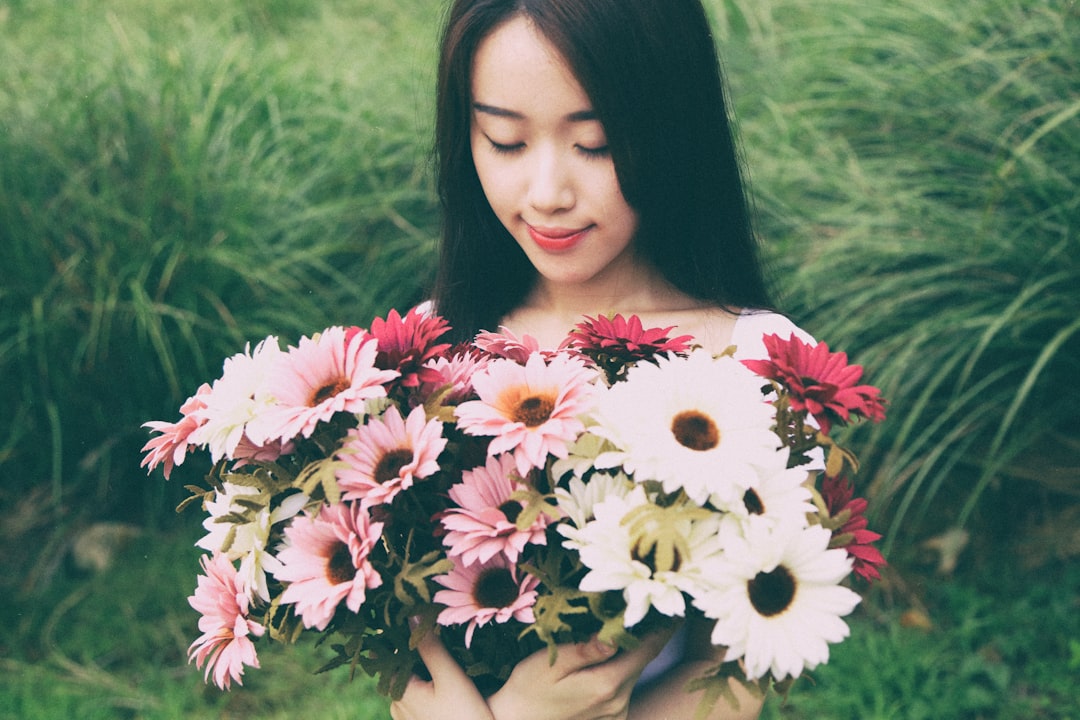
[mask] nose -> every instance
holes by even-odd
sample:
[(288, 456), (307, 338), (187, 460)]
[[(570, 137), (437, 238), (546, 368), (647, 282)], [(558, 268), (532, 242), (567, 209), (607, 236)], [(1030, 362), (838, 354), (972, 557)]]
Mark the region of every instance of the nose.
[(539, 148), (536, 153), (529, 184), (528, 199), (530, 206), (539, 212), (549, 215), (571, 209), (576, 201), (576, 194), (573, 185), (573, 178), (567, 161), (556, 148)]

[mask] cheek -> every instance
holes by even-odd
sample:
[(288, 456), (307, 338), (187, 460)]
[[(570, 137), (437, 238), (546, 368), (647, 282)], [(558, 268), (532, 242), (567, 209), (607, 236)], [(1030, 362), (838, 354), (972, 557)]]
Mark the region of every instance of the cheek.
[(506, 190), (505, 184), (499, 180), (498, 174), (489, 166), (482, 163), (476, 163), (476, 169), (480, 184), (484, 194), (495, 213), (499, 215), (505, 202)]
[(506, 172), (506, 168), (498, 163), (487, 162), (482, 158), (477, 158), (474, 154), (474, 164), (481, 187), (488, 202), (495, 214), (501, 218), (509, 211), (515, 199), (513, 177), (511, 173)]
[(613, 171), (612, 173), (601, 181), (598, 179), (596, 187), (604, 187), (603, 200), (605, 211), (613, 221), (624, 230), (628, 230), (631, 234), (635, 233), (638, 223), (637, 211), (628, 204), (623, 195)]

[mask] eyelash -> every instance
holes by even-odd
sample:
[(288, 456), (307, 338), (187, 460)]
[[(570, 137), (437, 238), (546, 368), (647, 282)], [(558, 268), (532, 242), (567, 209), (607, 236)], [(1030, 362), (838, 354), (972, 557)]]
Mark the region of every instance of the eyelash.
[[(518, 153), (525, 148), (524, 142), (512, 145), (499, 143), (487, 138), (494, 152), (501, 155), (513, 155)], [(610, 152), (608, 145), (592, 148), (577, 145), (574, 147), (587, 158), (594, 159), (605, 158), (609, 156)]]
[(490, 144), (493, 151), (497, 154), (508, 155), (512, 155), (517, 153), (524, 148), (524, 144), (522, 143), (511, 145), (498, 143), (488, 138)]
[(580, 146), (576, 146), (579, 151), (589, 158), (607, 158), (610, 154), (609, 146), (605, 145), (595, 148), (591, 148)]

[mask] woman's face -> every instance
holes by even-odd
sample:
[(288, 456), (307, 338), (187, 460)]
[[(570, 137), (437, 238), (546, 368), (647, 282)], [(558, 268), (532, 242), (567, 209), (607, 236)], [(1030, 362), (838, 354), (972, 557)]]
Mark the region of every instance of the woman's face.
[(524, 16), (516, 16), (499, 26), (479, 44), (473, 64), (472, 83), (471, 149), (479, 180), (495, 214), (524, 251), (542, 278), (553, 285), (576, 285), (592, 281), (634, 262), (630, 246), (638, 225), (637, 215), (622, 196), (602, 124), (596, 119), (590, 100), (559, 53)]

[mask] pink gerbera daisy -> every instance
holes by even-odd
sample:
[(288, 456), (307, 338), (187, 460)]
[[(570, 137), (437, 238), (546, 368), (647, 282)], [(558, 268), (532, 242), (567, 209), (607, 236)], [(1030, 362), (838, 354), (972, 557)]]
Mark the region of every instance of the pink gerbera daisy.
[(524, 366), (506, 359), (495, 360), (473, 377), (473, 385), (480, 399), (463, 403), (456, 410), (460, 426), (468, 435), (493, 436), (488, 451), (491, 456), (512, 451), (519, 475), (525, 476), (531, 467), (544, 468), (548, 456), (567, 457), (568, 447), (585, 428), (580, 416), (592, 408), (595, 372), (579, 358), (563, 355), (552, 356), (548, 362), (540, 354), (532, 354)]
[(357, 332), (347, 339), (344, 327), (331, 327), (315, 338), (302, 338), (297, 346), (282, 355), (271, 370), (267, 382), (267, 390), (273, 397), (274, 403), (247, 424), (247, 435), (258, 446), (276, 439), (286, 441), (301, 436), (309, 438), (319, 422), (327, 421), (337, 412), (363, 413), (367, 400), (387, 395), (383, 384), (397, 377), (398, 373), (392, 370), (379, 370), (374, 363), (377, 350), (377, 342)]
[(174, 467), (183, 463), (188, 449), (192, 446), (189, 441), (191, 436), (205, 421), (198, 412), (206, 407), (205, 398), (211, 391), (211, 385), (203, 383), (194, 396), (187, 399), (180, 409), (182, 417), (178, 422), (151, 421), (142, 425), (160, 434), (147, 442), (142, 449), (146, 454), (140, 466), (147, 467), (149, 472), (159, 465), (163, 465), (164, 478), (168, 479)]
[(448, 323), (441, 317), (413, 308), (403, 317), (395, 310), (391, 310), (385, 319), (377, 318), (372, 321), (369, 336), (378, 340), (378, 351), (374, 365), (380, 368), (399, 371), (401, 378), (400, 384), (404, 387), (416, 387), (433, 379), (432, 370), (425, 365), (430, 360), (440, 355), (449, 348), (450, 344), (436, 344), (435, 341), (449, 329)]
[(852, 572), (865, 581), (870, 582), (881, 579), (879, 568), (887, 564), (883, 554), (871, 544), (880, 539), (881, 535), (867, 529), (868, 522), (864, 514), (868, 504), (865, 499), (853, 497), (853, 485), (841, 476), (826, 476), (822, 482), (821, 494), (831, 517), (835, 521), (842, 521), (842, 525), (834, 530), (831, 547), (841, 547), (847, 550), (853, 564)]
[(420, 396), (428, 397), (449, 385), (449, 390), (444, 399), (445, 404), (457, 404), (473, 394), (472, 379), (473, 375), (485, 368), (490, 359), (470, 346), (462, 346), (445, 356), (432, 359), (425, 366), (434, 371), (438, 377), (431, 377), (421, 386)]
[(528, 624), (535, 621), (533, 607), (536, 601), (539, 579), (525, 573), (519, 579), (517, 568), (503, 556), (497, 555), (486, 562), (457, 566), (447, 575), (436, 576), (435, 581), (447, 588), (436, 592), (434, 601), (445, 606), (436, 620), (441, 625), (459, 625), (468, 623), (465, 636), (465, 645), (469, 648), (475, 629), (491, 622), (504, 623), (512, 619)]
[(360, 500), (363, 508), (391, 502), (398, 492), (409, 488), (416, 479), (427, 477), (439, 469), (438, 458), (448, 441), (442, 436), (442, 424), (438, 419), (427, 420), (424, 407), (416, 407), (405, 420), (396, 406), (390, 406), (380, 419), (373, 418), (360, 427), (350, 430), (338, 457), (345, 465), (336, 475), (345, 500)]
[(488, 560), (498, 554), (505, 555), (511, 563), (516, 561), (527, 543), (546, 544), (545, 529), (549, 523), (549, 517), (541, 512), (528, 528), (519, 529), (515, 522), (522, 508), (521, 504), (511, 499), (512, 493), (526, 487), (516, 475), (514, 460), (506, 455), (488, 459), (486, 465), (462, 472), (462, 481), (449, 489), (450, 498), (459, 506), (447, 511), (441, 518), (442, 525), (448, 531), (442, 542), (448, 547), (448, 557), (459, 558), (467, 565)]
[(256, 651), (250, 636), (260, 637), (264, 634), (266, 628), (249, 618), (250, 590), (244, 587), (235, 568), (225, 555), (215, 554), (212, 558), (203, 555), (200, 562), (207, 575), (199, 575), (196, 592), (188, 599), (191, 606), (201, 614), (198, 626), (202, 634), (189, 648), (189, 661), (194, 660), (198, 668), (206, 667), (204, 677), (208, 680), (212, 672), (215, 685), (224, 690), (229, 689), (233, 680), (242, 685), (243, 666), (259, 667)]
[(743, 360), (743, 364), (758, 375), (783, 385), (790, 394), (790, 407), (797, 412), (809, 412), (826, 435), (834, 422), (847, 423), (852, 415), (878, 421), (884, 419), (884, 408), (878, 387), (856, 384), (863, 374), (863, 367), (856, 365), (849, 365), (846, 352), (830, 352), (826, 343), (807, 344), (793, 333), (788, 340), (783, 340), (775, 333), (762, 338), (769, 355), (769, 360)]
[(350, 611), (357, 612), (366, 597), (366, 589), (380, 586), (383, 580), (369, 560), (369, 554), (381, 536), (382, 523), (372, 522), (367, 512), (356, 503), (345, 503), (322, 507), (317, 517), (297, 516), (285, 530), (286, 546), (277, 554), (282, 567), (273, 573), (277, 579), (288, 584), (281, 596), (282, 604), (294, 603), (306, 627), (324, 630), (343, 600)]
[(279, 439), (270, 441), (263, 445), (256, 445), (244, 434), (231, 454), (236, 461), (232, 468), (236, 469), (252, 463), (267, 462), (273, 462), (294, 452), (296, 446), (291, 442), (286, 442)]
[(475, 346), (484, 352), (496, 357), (512, 360), (521, 364), (525, 363), (532, 354), (540, 352), (539, 342), (533, 336), (525, 334), (520, 338), (505, 327), (500, 327), (500, 332), (483, 331), (476, 335), (474, 342)]

